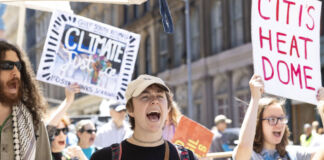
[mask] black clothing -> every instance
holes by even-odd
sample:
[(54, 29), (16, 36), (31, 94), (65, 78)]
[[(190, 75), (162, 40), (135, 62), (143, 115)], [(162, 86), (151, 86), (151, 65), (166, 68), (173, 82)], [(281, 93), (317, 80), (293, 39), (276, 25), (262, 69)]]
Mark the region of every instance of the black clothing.
[(63, 156), (62, 152), (60, 152), (56, 153), (52, 152), (52, 159), (55, 160), (61, 160)]
[[(130, 143), (125, 140), (121, 142), (122, 146), (121, 156), (121, 160), (164, 160), (165, 152), (165, 144), (160, 145), (155, 147), (144, 147), (135, 145)], [(112, 154), (111, 145), (110, 147), (106, 147), (102, 149), (97, 151), (91, 156), (91, 160), (111, 160), (112, 158)], [(168, 141), (170, 151), (169, 160), (179, 160), (179, 156), (177, 150), (173, 144), (169, 142)], [(189, 154), (190, 160), (193, 160), (197, 159), (194, 155), (189, 149)]]

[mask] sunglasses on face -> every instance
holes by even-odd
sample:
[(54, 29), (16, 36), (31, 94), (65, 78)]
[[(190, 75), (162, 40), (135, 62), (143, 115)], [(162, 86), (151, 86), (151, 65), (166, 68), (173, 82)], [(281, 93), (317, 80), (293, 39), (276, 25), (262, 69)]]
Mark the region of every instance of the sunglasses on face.
[(22, 63), (20, 61), (16, 62), (10, 61), (0, 61), (0, 68), (3, 70), (12, 70), (14, 67), (15, 65), (19, 71), (22, 69)]
[(68, 132), (68, 128), (67, 127), (65, 128), (58, 129), (58, 127), (55, 132), (55, 136), (61, 135), (60, 134), (61, 130), (65, 136)]
[(288, 120), (287, 117), (270, 117), (268, 118), (264, 118), (261, 120), (267, 120), (269, 125), (272, 126), (276, 126), (280, 120), (280, 124), (287, 124)]
[(82, 129), (81, 132), (87, 132), (89, 134), (96, 133), (97, 130), (95, 129), (88, 129), (86, 130)]

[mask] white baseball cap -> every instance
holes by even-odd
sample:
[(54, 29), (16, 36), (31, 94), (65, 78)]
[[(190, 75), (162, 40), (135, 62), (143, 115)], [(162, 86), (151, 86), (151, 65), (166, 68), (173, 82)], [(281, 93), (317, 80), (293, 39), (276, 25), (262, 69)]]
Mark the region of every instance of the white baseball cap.
[(149, 75), (147, 75), (143, 74), (145, 75), (141, 75), (136, 79), (134, 80), (129, 83), (125, 94), (126, 98), (126, 102), (133, 97), (137, 97), (138, 96), (148, 87), (153, 84), (156, 84), (162, 87), (168, 92), (170, 92), (170, 90), (167, 86), (162, 79)]

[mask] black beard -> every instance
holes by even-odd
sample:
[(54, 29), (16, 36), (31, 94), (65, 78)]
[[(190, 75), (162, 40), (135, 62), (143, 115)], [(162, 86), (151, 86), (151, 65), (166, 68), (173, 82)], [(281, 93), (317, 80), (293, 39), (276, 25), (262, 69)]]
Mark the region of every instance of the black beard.
[[(8, 106), (12, 106), (18, 104), (19, 101), (21, 97), (22, 93), (22, 88), (20, 79), (16, 78), (14, 78), (12, 79), (5, 84), (4, 82), (0, 81), (0, 103), (2, 103), (4, 105)], [(14, 95), (6, 94), (4, 91), (5, 85), (7, 85), (12, 81), (16, 81), (14, 80), (18, 81), (19, 88), (18, 89), (18, 94)]]

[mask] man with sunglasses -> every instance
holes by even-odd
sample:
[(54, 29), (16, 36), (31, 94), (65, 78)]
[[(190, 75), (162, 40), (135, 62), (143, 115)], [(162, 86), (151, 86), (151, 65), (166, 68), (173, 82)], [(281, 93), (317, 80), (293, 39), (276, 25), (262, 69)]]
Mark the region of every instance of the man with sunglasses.
[(80, 120), (76, 125), (77, 134), (78, 140), (78, 146), (80, 146), (83, 152), (86, 156), (89, 160), (91, 156), (95, 151), (96, 150), (93, 144), (96, 137), (96, 129), (94, 123), (90, 120)]
[(34, 74), (30, 66), (30, 62), (24, 54), (18, 50), (18, 48), (4, 41), (0, 41), (0, 145), (1, 149), (0, 154), (0, 159), (5, 160), (22, 159), (26, 160), (43, 159), (51, 159), (51, 153), (47, 133), (41, 116), (47, 105), (43, 97), (40, 93), (36, 82), (34, 78)]
[(124, 104), (118, 103), (114, 103), (109, 106), (110, 110), (110, 116), (111, 118), (108, 123), (104, 124), (99, 130), (97, 134), (94, 144), (97, 148), (101, 149), (101, 148), (110, 146), (110, 145), (115, 143), (119, 143), (123, 140), (130, 137), (133, 133), (128, 122), (125, 121), (126, 112), (126, 108)]

